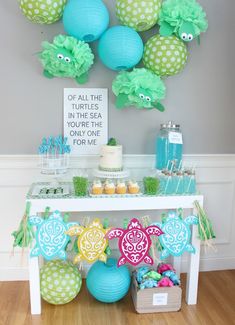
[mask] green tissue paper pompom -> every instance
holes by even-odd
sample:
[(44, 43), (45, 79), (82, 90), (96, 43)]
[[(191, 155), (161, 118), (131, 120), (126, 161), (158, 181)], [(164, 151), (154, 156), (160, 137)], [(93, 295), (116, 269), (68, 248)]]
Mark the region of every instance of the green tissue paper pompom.
[(160, 77), (156, 75), (152, 72), (144, 68), (137, 68), (130, 72), (123, 71), (119, 73), (115, 79), (112, 84), (112, 88), (113, 92), (117, 97), (116, 102), (116, 108), (122, 108), (128, 106), (134, 106), (138, 108), (145, 108), (149, 109), (156, 108), (163, 112), (164, 108), (159, 101), (165, 97), (165, 86), (163, 82)]
[(172, 76), (178, 73), (183, 69), (185, 65), (187, 60), (188, 52), (184, 42), (179, 39), (175, 36), (163, 37), (159, 35), (155, 35), (149, 39), (145, 45), (143, 59), (144, 66), (160, 76)]
[(137, 31), (144, 31), (148, 30), (156, 24), (158, 19), (161, 6), (162, 0), (117, 0), (116, 5), (116, 14), (118, 18), (124, 26), (125, 25), (131, 27)]
[(206, 17), (206, 13), (196, 0), (168, 0), (163, 3), (160, 13), (159, 18), (160, 32), (159, 30), (161, 36), (169, 36), (174, 34), (186, 42), (192, 41), (195, 37), (199, 36), (201, 32), (205, 32), (208, 27), (208, 22)]
[(94, 56), (88, 44), (82, 41), (79, 41), (71, 36), (59, 35), (54, 38), (53, 43), (45, 42), (42, 43), (43, 51), (39, 53), (39, 57), (41, 61), (44, 68), (44, 74), (47, 78), (60, 77), (68, 77), (73, 78), (79, 83), (85, 83), (88, 79), (88, 71), (93, 63)]
[(80, 273), (77, 268), (69, 262), (65, 262), (60, 260), (53, 260), (48, 262), (41, 268), (40, 273), (40, 285), (41, 295), (44, 300), (51, 304), (58, 305), (67, 303), (74, 299), (80, 291), (82, 283), (82, 278)]
[(35, 23), (44, 24), (50, 24), (55, 22), (61, 18), (64, 9), (65, 3), (66, 5), (67, 0), (19, 0), (20, 7), (24, 15), (31, 21)]

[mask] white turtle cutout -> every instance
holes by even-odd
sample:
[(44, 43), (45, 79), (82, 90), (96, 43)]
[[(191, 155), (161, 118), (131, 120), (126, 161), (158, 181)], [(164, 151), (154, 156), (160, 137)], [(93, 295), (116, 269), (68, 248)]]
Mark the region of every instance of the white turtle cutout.
[(183, 219), (181, 215), (177, 215), (176, 211), (170, 211), (167, 217), (163, 219), (162, 223), (156, 222), (152, 224), (159, 227), (163, 232), (163, 233), (159, 238), (160, 243), (162, 247), (162, 251), (160, 255), (160, 259), (166, 259), (169, 255), (176, 256), (180, 256), (186, 251), (191, 253), (195, 253), (195, 248), (191, 244), (191, 234), (190, 225), (194, 224), (198, 225), (198, 216), (191, 215)]
[(41, 255), (47, 260), (51, 260), (57, 258), (64, 260), (67, 258), (67, 253), (66, 255), (65, 249), (71, 237), (64, 233), (69, 230), (69, 228), (78, 224), (73, 222), (66, 223), (59, 211), (54, 211), (48, 218), (44, 219), (38, 216), (33, 216), (29, 217), (29, 224), (36, 226), (36, 230), (35, 237), (36, 243), (30, 254), (30, 257), (33, 257)]

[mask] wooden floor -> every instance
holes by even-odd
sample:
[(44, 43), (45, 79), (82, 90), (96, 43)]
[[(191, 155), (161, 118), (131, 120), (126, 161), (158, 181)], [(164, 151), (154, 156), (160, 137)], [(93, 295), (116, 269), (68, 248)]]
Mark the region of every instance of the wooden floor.
[(47, 325), (138, 325), (163, 325), (168, 324), (185, 325), (198, 325), (202, 324), (211, 325), (231, 325), (235, 324), (235, 269), (229, 271), (201, 272), (199, 279), (199, 289), (198, 304), (194, 306), (189, 306), (184, 302), (185, 284), (185, 275), (182, 276), (183, 300), (182, 305), (182, 309), (178, 312), (147, 314), (137, 314), (134, 309), (130, 295), (126, 296), (123, 300), (113, 304), (104, 304), (97, 301), (88, 294), (84, 283), (80, 293), (75, 300), (68, 304), (61, 306), (52, 306), (43, 301), (42, 308), (42, 315), (38, 316), (31, 316), (30, 311), (28, 282), (0, 282), (0, 325), (27, 325), (31, 324), (36, 325), (42, 324)]

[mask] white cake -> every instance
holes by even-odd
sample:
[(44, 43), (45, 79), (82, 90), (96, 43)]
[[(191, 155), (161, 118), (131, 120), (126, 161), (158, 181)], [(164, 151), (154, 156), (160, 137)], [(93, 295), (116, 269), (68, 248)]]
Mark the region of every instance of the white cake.
[(109, 145), (104, 145), (101, 147), (99, 165), (99, 169), (105, 171), (121, 171), (123, 170), (122, 159), (122, 145), (111, 146)]

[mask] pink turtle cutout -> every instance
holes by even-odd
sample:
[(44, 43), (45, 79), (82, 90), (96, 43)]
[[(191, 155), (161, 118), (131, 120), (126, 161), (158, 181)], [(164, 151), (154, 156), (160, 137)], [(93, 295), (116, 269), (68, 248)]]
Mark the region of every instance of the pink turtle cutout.
[(143, 261), (147, 264), (153, 264), (153, 259), (149, 255), (149, 250), (151, 246), (152, 242), (150, 238), (151, 234), (152, 235), (160, 236), (163, 232), (158, 226), (152, 225), (145, 228), (141, 225), (138, 219), (132, 218), (129, 223), (127, 229), (117, 228), (111, 229), (106, 235), (107, 238), (111, 240), (114, 238), (119, 238), (118, 246), (121, 253), (121, 257), (119, 258), (117, 266), (119, 267), (124, 264), (128, 262), (135, 266), (139, 264)]

